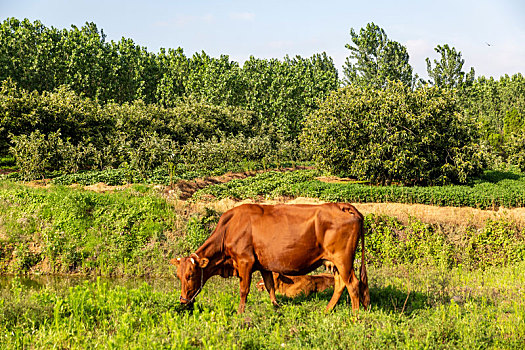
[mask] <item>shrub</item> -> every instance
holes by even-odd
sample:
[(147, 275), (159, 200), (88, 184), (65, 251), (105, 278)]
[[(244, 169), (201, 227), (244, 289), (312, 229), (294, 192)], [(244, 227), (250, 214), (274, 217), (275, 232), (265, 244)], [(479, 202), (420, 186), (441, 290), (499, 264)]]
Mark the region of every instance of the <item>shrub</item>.
[(97, 151), (91, 143), (85, 143), (81, 142), (74, 146), (69, 140), (62, 140), (60, 130), (56, 132), (51, 132), (46, 135), (42, 134), (39, 130), (37, 130), (28, 135), (12, 136), (12, 146), (10, 150), (14, 157), (20, 173), (20, 178), (24, 180), (32, 180), (43, 177), (51, 170), (55, 170), (64, 171), (70, 173), (75, 173), (79, 170), (94, 166), (96, 159), (96, 155)]
[(427, 224), (417, 219), (411, 219), (407, 225), (403, 225), (395, 218), (370, 214), (365, 217), (365, 236), (367, 261), (374, 266), (414, 265), (423, 266), (432, 266), (449, 269), (453, 266), (462, 266), (473, 269), (484, 268), (491, 266), (507, 266), (525, 260), (525, 236), (513, 223), (502, 219), (498, 220), (488, 220), (482, 228), (478, 229), (470, 227), (461, 232), (458, 239), (458, 233), (449, 227), (442, 227), (436, 224)]
[(235, 136), (223, 136), (219, 138), (213, 137), (207, 140), (203, 140), (191, 141), (182, 147), (181, 151), (182, 161), (186, 164), (197, 169), (212, 169), (224, 164), (239, 163), (245, 161), (264, 161), (268, 163), (273, 160), (275, 152), (272, 146), (271, 139), (267, 136), (261, 136), (247, 137), (242, 134)]
[(46, 170), (57, 157), (56, 152), (53, 154), (55, 147), (58, 142), (58, 137), (59, 133), (51, 133), (47, 137), (38, 130), (37, 130), (28, 135), (12, 136), (12, 141), (13, 145), (10, 149), (10, 151), (14, 156), (21, 175), (22, 179), (26, 180), (30, 180), (43, 177)]
[(176, 153), (177, 152), (173, 143), (167, 136), (161, 137), (155, 131), (151, 134), (147, 134), (140, 138), (138, 140), (136, 147), (130, 148), (128, 149), (130, 161), (130, 167), (138, 171), (143, 177), (148, 173), (170, 161), (174, 161)]
[(525, 260), (525, 237), (513, 223), (503, 220), (488, 220), (483, 228), (476, 231), (472, 230), (465, 236), (468, 240), (463, 258), (469, 262), (472, 266), (481, 267), (506, 265)]
[(478, 174), (481, 170), (481, 156), (475, 146), (476, 128), (459, 115), (455, 94), (451, 91), (427, 86), (414, 91), (398, 82), (392, 82), (383, 90), (377, 90), (367, 87), (349, 86), (331, 94), (318, 110), (309, 116), (306, 121), (302, 136), (302, 143), (320, 167), (339, 175), (352, 176), (359, 179), (382, 183), (397, 181), (407, 184), (432, 184), (465, 183), (469, 177)]

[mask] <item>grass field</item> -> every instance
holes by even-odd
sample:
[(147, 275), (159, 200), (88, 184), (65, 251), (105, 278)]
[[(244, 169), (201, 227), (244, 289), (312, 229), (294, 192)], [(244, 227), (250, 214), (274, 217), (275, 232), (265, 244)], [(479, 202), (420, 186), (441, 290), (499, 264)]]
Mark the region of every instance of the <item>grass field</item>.
[(88, 281), (67, 288), (67, 282), (37, 289), (23, 286), (19, 279), (14, 278), (1, 290), (0, 313), (0, 347), (4, 349), (17, 348), (172, 348), (176, 349), (209, 348), (275, 349), (279, 348), (346, 349), (422, 348), (439, 349), (457, 348), (468, 349), (502, 348), (519, 349), (525, 347), (525, 302), (523, 287), (525, 283), (525, 264), (521, 263), (509, 267), (472, 271), (457, 269), (443, 270), (410, 266), (398, 266), (390, 268), (370, 268), (372, 306), (370, 311), (360, 311), (358, 315), (352, 314), (345, 294), (333, 312), (325, 314), (324, 309), (331, 295), (330, 291), (294, 299), (279, 297), (280, 308), (276, 310), (270, 304), (268, 294), (251, 289), (246, 314), (238, 315), (238, 280), (215, 277), (208, 282), (192, 310), (182, 309), (178, 301), (179, 285), (177, 280), (165, 280), (161, 283), (124, 284), (116, 282)]

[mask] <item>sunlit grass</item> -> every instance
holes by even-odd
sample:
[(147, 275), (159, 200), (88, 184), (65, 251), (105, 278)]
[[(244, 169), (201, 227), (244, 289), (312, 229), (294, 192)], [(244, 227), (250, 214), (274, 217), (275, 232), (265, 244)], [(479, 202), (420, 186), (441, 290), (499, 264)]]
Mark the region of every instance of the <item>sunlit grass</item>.
[(525, 264), (521, 263), (503, 268), (494, 267), (483, 271), (425, 269), (412, 266), (370, 269), (372, 308), (368, 311), (360, 311), (358, 315), (353, 315), (345, 293), (333, 313), (324, 314), (324, 309), (331, 295), (331, 291), (293, 299), (278, 297), (280, 308), (274, 309), (267, 294), (252, 288), (245, 314), (237, 314), (238, 298), (238, 280), (214, 277), (206, 285), (192, 310), (182, 308), (178, 301), (180, 290), (176, 278), (151, 285), (146, 282), (130, 284), (109, 283), (103, 280), (82, 282), (67, 288), (25, 288), (19, 279), (11, 279), (1, 292), (0, 315), (0, 347), (6, 349), (23, 347), (46, 348), (114, 348), (302, 348), (333, 349), (398, 347), (407, 348), (519, 348), (525, 345), (525, 301), (523, 293)]

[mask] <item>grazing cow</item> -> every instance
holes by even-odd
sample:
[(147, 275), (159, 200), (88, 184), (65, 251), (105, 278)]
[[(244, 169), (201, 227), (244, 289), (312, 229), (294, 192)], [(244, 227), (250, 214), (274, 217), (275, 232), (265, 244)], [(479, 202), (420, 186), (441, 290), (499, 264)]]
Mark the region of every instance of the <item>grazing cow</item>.
[[(272, 272), (290, 276), (306, 275), (328, 260), (335, 265), (334, 286), (334, 293), (327, 306), (326, 311), (333, 309), (346, 286), (350, 296), (353, 310), (358, 311), (360, 301), (366, 309), (369, 304), (369, 293), (364, 255), (364, 243), (363, 216), (352, 205), (345, 203), (328, 203), (319, 205), (284, 205), (273, 205), (246, 204), (230, 209), (222, 215), (214, 232), (194, 253), (187, 257), (173, 259), (172, 263), (177, 266), (177, 276), (181, 281), (181, 304), (192, 304), (207, 280), (216, 274), (223, 277), (238, 276), (240, 280), (240, 296), (239, 313), (244, 312), (253, 271), (260, 271), (272, 303), (277, 306), (274, 282)], [(362, 252), (360, 282), (356, 277), (353, 266), (358, 242), (361, 237)]]
[[(302, 294), (306, 296), (314, 292), (321, 292), (329, 288), (334, 286), (334, 276), (327, 273), (316, 275), (294, 276), (286, 276), (273, 272), (273, 278), (275, 291), (280, 294), (292, 298)], [(260, 280), (257, 284), (257, 289), (261, 291), (265, 290), (265, 285), (264, 280)]]

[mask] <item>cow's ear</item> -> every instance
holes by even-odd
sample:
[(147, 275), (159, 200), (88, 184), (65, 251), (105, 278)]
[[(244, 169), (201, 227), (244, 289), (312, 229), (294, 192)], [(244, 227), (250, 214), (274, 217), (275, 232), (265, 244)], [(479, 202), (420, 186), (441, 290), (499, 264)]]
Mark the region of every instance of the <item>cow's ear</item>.
[(173, 258), (175, 259), (171, 259), (170, 262), (171, 264), (177, 266), (175, 267), (179, 267), (181, 262), (181, 258)]
[(199, 266), (202, 268), (204, 268), (208, 265), (209, 261), (210, 260), (206, 258), (202, 258), (197, 262), (199, 262)]

